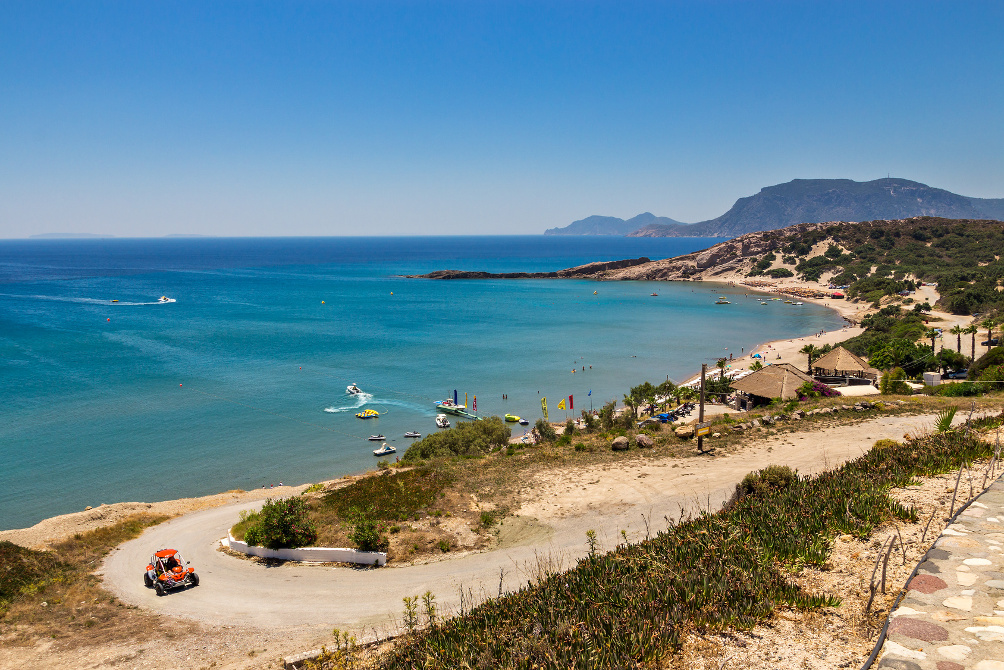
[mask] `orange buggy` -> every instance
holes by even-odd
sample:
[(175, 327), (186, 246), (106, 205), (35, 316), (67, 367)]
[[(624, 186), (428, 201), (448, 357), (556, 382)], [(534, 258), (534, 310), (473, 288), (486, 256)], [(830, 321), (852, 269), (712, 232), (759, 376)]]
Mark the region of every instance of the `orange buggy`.
[(152, 555), (144, 576), (144, 584), (149, 588), (154, 588), (158, 596), (162, 596), (172, 589), (199, 585), (199, 578), (193, 568), (188, 565), (177, 550), (171, 549), (161, 549)]

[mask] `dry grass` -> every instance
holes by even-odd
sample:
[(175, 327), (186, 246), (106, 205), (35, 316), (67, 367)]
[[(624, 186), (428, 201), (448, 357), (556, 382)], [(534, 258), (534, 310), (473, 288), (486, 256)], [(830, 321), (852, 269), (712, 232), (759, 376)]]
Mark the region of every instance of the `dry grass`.
[[(169, 517), (138, 515), (107, 527), (80, 534), (53, 547), (52, 555), (63, 565), (25, 587), (0, 620), (0, 645), (30, 645), (40, 638), (54, 640), (63, 648), (129, 641), (152, 636), (171, 638), (194, 630), (190, 624), (167, 621), (140, 612), (134, 607), (126, 605), (100, 587), (100, 581), (93, 573), (110, 550), (121, 543), (138, 536), (144, 528), (162, 522)], [(141, 577), (143, 566), (137, 566), (137, 580)]]

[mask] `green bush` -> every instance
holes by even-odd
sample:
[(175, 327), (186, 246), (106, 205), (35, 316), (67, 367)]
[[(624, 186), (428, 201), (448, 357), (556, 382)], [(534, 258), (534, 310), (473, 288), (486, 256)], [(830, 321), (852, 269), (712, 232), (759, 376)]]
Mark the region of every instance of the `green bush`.
[(551, 424), (540, 417), (535, 423), (535, 429), (541, 440), (548, 443), (554, 443), (557, 439), (557, 433)]
[(586, 432), (592, 433), (598, 428), (599, 422), (598, 418), (593, 414), (586, 410), (582, 410), (581, 414), (584, 424)]
[(68, 567), (58, 560), (52, 552), (32, 550), (6, 541), (0, 541), (0, 618), (9, 604), (24, 590), (49, 579)]
[(611, 400), (602, 407), (599, 411), (599, 418), (601, 429), (605, 431), (610, 430), (614, 424), (614, 414), (616, 407), (616, 401)]
[(349, 516), (352, 527), (349, 538), (360, 551), (378, 552), (387, 550), (388, 540), (380, 533), (378, 525), (371, 515), (355, 508)]
[(479, 457), (506, 446), (511, 436), (511, 430), (500, 417), (494, 416), (478, 421), (466, 422), (458, 421), (452, 429), (433, 433), (413, 444), (407, 449), (401, 460), (406, 463), (440, 457)]
[(912, 389), (905, 383), (906, 375), (902, 368), (893, 368), (882, 375), (879, 385), (880, 393), (887, 395), (891, 394), (908, 395), (912, 393)]
[(988, 368), (1004, 365), (1004, 345), (992, 348), (980, 357), (970, 366), (966, 377), (971, 380), (978, 380)]
[(268, 499), (258, 513), (256, 521), (245, 529), (244, 538), (248, 544), (273, 549), (305, 547), (317, 541), (316, 524), (308, 517), (308, 509), (306, 501), (299, 497), (284, 499)]
[(757, 495), (767, 495), (790, 489), (798, 484), (799, 478), (796, 471), (788, 466), (771, 465), (761, 470), (747, 474), (740, 483), (736, 485), (737, 492), (740, 496)]
[(986, 390), (985, 386), (981, 384), (968, 381), (954, 383), (942, 384), (935, 388), (935, 395), (942, 397), (968, 397), (982, 395)]
[(784, 268), (775, 268), (765, 272), (766, 275), (772, 278), (776, 279), (792, 277), (795, 275), (790, 269)]

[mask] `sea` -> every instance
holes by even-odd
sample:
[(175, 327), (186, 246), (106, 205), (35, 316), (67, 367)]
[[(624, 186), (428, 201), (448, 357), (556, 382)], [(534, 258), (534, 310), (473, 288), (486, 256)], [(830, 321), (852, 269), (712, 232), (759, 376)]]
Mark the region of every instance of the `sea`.
[[(376, 467), (372, 451), (385, 441), (403, 454), (410, 443), (405, 431), (434, 432), (435, 402), (455, 395), (483, 416), (511, 413), (536, 421), (545, 397), (552, 422), (621, 398), (634, 384), (684, 379), (720, 358), (739, 354), (760, 343), (841, 327), (837, 313), (817, 305), (759, 304), (745, 288), (703, 282), (601, 282), (589, 280), (428, 280), (403, 277), (437, 270), (550, 271), (601, 260), (671, 257), (710, 246), (718, 239), (533, 236), (422, 237), (42, 239), (0, 241), (0, 529), (27, 527), (45, 518), (106, 503), (162, 500), (323, 480)], [(379, 411), (377, 419), (362, 420), (354, 416), (364, 408)], [(347, 395), (351, 383), (365, 392)], [(714, 304), (723, 295), (731, 304)]]

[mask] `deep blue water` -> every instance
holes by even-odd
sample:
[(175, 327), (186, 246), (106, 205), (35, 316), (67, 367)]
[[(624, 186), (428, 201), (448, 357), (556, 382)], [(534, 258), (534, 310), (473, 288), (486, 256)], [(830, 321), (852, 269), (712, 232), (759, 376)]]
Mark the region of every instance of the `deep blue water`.
[[(540, 417), (540, 396), (548, 397), (552, 420), (565, 415), (556, 408), (559, 398), (574, 394), (576, 411), (618, 397), (637, 382), (684, 378), (722, 354), (762, 342), (840, 326), (840, 318), (824, 307), (774, 304), (764, 309), (737, 289), (697, 283), (603, 282), (572, 280), (446, 281), (410, 280), (397, 276), (443, 269), (506, 271), (554, 270), (593, 261), (635, 257), (666, 258), (705, 247), (717, 241), (705, 239), (512, 236), (502, 237), (28, 240), (0, 242), (0, 529), (27, 526), (46, 517), (104, 503), (161, 500), (271, 484), (316, 481), (374, 466), (370, 433), (384, 433), (402, 454), (407, 445), (404, 430), (435, 431), (433, 402), (453, 393), (477, 399), (479, 413)], [(362, 421), (353, 416), (363, 406), (382, 412), (378, 420)], [(345, 387), (355, 381), (368, 395), (346, 397)], [(727, 307), (712, 304), (719, 294), (737, 296)], [(157, 304), (163, 294), (177, 302)]]

